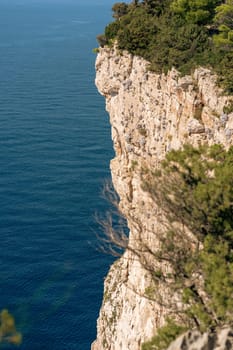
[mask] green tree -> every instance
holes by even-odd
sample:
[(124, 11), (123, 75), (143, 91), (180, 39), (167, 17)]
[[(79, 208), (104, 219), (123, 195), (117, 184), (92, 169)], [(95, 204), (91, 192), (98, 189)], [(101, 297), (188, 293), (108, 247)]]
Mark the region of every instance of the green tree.
[[(169, 288), (178, 289), (183, 289), (183, 313), (186, 317), (184, 324), (194, 325), (202, 331), (221, 325), (233, 323), (233, 176), (233, 146), (226, 152), (221, 146), (217, 145), (210, 147), (201, 147), (197, 149), (187, 145), (180, 151), (172, 151), (168, 153), (159, 171), (146, 172), (143, 176), (143, 188), (151, 193), (152, 197), (163, 210), (168, 221), (166, 234), (161, 236), (161, 250), (154, 255), (154, 258), (168, 261), (172, 267), (172, 280), (163, 273), (162, 277), (163, 281), (169, 280)], [(187, 231), (193, 233), (196, 241), (190, 240), (187, 235)]]
[(215, 22), (218, 26), (219, 34), (215, 35), (214, 37), (214, 41), (217, 46), (219, 46), (229, 48), (233, 48), (233, 1), (231, 0), (226, 0), (226, 2), (221, 4), (221, 5), (216, 7), (216, 14), (214, 20)]
[(128, 5), (126, 3), (122, 2), (117, 2), (119, 3), (115, 3), (112, 8), (113, 14), (113, 18), (117, 19), (118, 20), (128, 12)]
[(218, 75), (218, 81), (220, 85), (224, 87), (226, 92), (231, 95), (233, 95), (233, 50), (229, 51), (224, 51), (223, 53), (221, 49), (219, 55), (217, 55), (217, 58), (219, 58), (219, 61), (216, 61), (216, 66), (215, 70)]
[(143, 3), (145, 6), (147, 10), (147, 12), (153, 15), (160, 16), (164, 11), (170, 1), (166, 0), (162, 1), (158, 0), (144, 0)]
[(174, 12), (177, 13), (185, 18), (187, 22), (202, 24), (208, 23), (209, 20), (213, 17), (215, 8), (216, 6), (219, 2), (218, 0), (176, 0), (172, 2), (171, 7)]
[(138, 55), (142, 54), (145, 49), (149, 46), (150, 42), (154, 40), (155, 35), (157, 31), (156, 23), (151, 16), (147, 13), (143, 7), (138, 7), (133, 10), (133, 16), (131, 12), (127, 15), (122, 18), (120, 28), (118, 32), (118, 45), (120, 49), (127, 49), (128, 51)]
[(216, 12), (215, 18), (214, 19), (217, 24), (221, 25), (225, 25), (231, 29), (232, 31), (233, 27), (233, 1), (231, 0), (225, 0), (227, 1), (221, 4), (222, 5), (217, 6), (215, 10)]
[[(178, 218), (182, 222), (195, 234), (201, 238), (206, 234), (219, 235), (226, 237), (233, 233), (233, 216), (231, 215), (233, 211), (233, 179), (232, 175), (233, 169), (233, 148), (231, 147), (228, 152), (224, 151), (222, 147), (217, 145), (210, 148), (204, 146), (196, 149), (189, 145), (185, 145), (183, 151), (170, 151), (162, 165), (161, 174), (159, 177), (154, 177), (154, 181), (148, 183), (151, 194), (158, 200), (163, 200), (164, 207), (168, 208), (170, 221)], [(160, 177), (160, 182), (157, 181)]]
[(106, 26), (105, 30), (105, 34), (104, 36), (105, 38), (108, 42), (109, 43), (115, 38), (118, 32), (120, 27), (120, 22), (118, 21), (114, 21), (116, 22), (112, 22)]

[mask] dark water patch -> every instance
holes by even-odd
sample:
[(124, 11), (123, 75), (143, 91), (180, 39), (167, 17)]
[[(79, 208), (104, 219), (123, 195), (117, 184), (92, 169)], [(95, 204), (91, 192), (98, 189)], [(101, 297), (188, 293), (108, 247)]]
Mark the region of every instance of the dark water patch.
[(88, 350), (96, 334), (96, 320), (102, 297), (103, 280), (112, 259), (97, 252), (95, 232), (99, 229), (93, 217), (96, 211), (104, 212), (108, 205), (100, 196), (103, 180), (110, 176), (109, 163), (112, 153), (108, 118), (104, 110), (104, 101), (98, 94), (94, 85), (94, 57), (91, 50), (96, 44), (95, 37), (109, 20), (109, 5), (102, 6), (98, 4), (90, 6), (70, 2), (44, 3), (22, 2), (21, 6), (16, 0), (12, 3), (0, 3), (0, 63), (1, 69), (0, 92), (0, 194), (1, 214), (0, 227), (1, 239), (0, 308), (7, 307), (15, 315), (17, 323), (24, 336), (24, 341), (20, 349), (27, 350), (46, 349), (65, 349)]

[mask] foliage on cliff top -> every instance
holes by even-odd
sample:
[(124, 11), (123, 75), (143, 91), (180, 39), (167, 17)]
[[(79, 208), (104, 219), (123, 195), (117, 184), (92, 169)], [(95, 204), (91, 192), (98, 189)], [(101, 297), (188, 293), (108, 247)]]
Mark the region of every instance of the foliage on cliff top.
[[(160, 237), (162, 251), (154, 253), (156, 258), (170, 263), (173, 273), (168, 275), (164, 272), (160, 277), (164, 283), (168, 282), (168, 288), (173, 289), (174, 293), (178, 291), (182, 294), (183, 307), (173, 311), (176, 321), (178, 314), (182, 319), (182, 326), (189, 328), (194, 326), (203, 331), (227, 324), (233, 325), (233, 176), (233, 146), (226, 152), (219, 144), (211, 147), (201, 147), (197, 149), (186, 145), (183, 150), (172, 151), (168, 154), (159, 171), (149, 172), (144, 176), (143, 182), (144, 190), (148, 191), (159, 207), (163, 209), (168, 220), (168, 233)], [(161, 334), (168, 341), (173, 333), (175, 321), (173, 320), (158, 332), (158, 335), (145, 345), (144, 349), (165, 349), (161, 344)], [(191, 231), (194, 235), (194, 239), (187, 233)], [(154, 295), (157, 301), (158, 295)], [(180, 222), (178, 226), (174, 223)], [(175, 327), (179, 331), (183, 330)]]
[(103, 35), (98, 36), (100, 45), (111, 45), (112, 41), (117, 39), (119, 49), (127, 49), (130, 53), (143, 57), (151, 62), (151, 70), (158, 72), (166, 72), (173, 67), (177, 68), (183, 74), (189, 73), (194, 68), (200, 65), (210, 67), (212, 67), (221, 78), (221, 83), (229, 94), (233, 94), (233, 0), (145, 0), (139, 1), (135, 0), (128, 4), (121, 2), (115, 3), (112, 8), (114, 20), (112, 23), (108, 24)]

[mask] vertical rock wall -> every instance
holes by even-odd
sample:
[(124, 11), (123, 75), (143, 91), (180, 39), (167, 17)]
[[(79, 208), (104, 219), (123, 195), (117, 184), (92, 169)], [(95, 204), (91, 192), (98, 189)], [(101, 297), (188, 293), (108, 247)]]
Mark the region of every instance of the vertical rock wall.
[[(120, 208), (126, 218), (130, 232), (129, 243), (131, 247), (137, 247), (143, 242), (147, 242), (152, 246), (156, 247), (156, 234), (158, 226), (157, 216), (159, 210), (149, 196), (141, 187), (141, 173), (144, 168), (156, 167), (170, 149), (179, 149), (185, 142), (196, 146), (205, 143), (211, 144), (222, 143), (227, 149), (233, 140), (233, 113), (227, 114), (223, 112), (230, 98), (223, 95), (222, 91), (216, 86), (216, 78), (209, 70), (201, 68), (196, 70), (192, 76), (180, 77), (177, 71), (173, 70), (166, 75), (158, 75), (148, 71), (148, 63), (141, 58), (126, 53), (119, 53), (116, 48), (101, 48), (96, 61), (96, 84), (99, 91), (106, 99), (106, 108), (109, 113), (112, 130), (112, 138), (116, 156), (111, 162), (111, 168), (113, 183), (120, 198)], [(97, 339), (92, 346), (92, 350), (139, 350), (143, 342), (154, 335), (157, 328), (163, 324), (165, 316), (169, 314), (172, 303), (176, 301), (174, 296), (173, 301), (167, 289), (158, 291), (166, 301), (171, 299), (170, 305), (152, 300), (147, 296), (151, 281), (150, 274), (143, 267), (138, 257), (128, 249), (121, 258), (113, 264), (105, 280), (103, 301), (97, 325)]]

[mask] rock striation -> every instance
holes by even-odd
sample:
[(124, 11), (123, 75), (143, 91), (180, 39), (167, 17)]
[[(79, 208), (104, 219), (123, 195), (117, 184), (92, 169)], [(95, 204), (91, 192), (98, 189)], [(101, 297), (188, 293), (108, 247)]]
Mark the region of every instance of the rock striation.
[[(233, 142), (233, 113), (225, 113), (231, 97), (226, 97), (216, 84), (216, 78), (209, 69), (199, 68), (190, 76), (181, 77), (176, 70), (171, 70), (167, 75), (163, 74), (159, 75), (148, 70), (148, 62), (141, 58), (125, 52), (118, 52), (117, 47), (112, 48), (100, 48), (96, 61), (96, 84), (99, 91), (106, 99), (106, 108), (109, 113), (112, 130), (112, 138), (116, 156), (111, 162), (111, 169), (113, 184), (120, 198), (120, 209), (126, 218), (130, 232), (129, 237), (129, 246), (138, 248), (142, 242), (147, 242), (156, 249), (156, 234), (158, 227), (158, 208), (147, 193), (142, 190), (141, 181), (141, 173), (144, 168), (156, 168), (169, 150), (181, 148), (183, 144), (189, 143), (195, 146), (206, 143), (210, 145), (219, 143), (228, 148)], [(132, 249), (127, 249), (121, 258), (112, 265), (104, 283), (104, 293), (103, 302), (97, 324), (97, 339), (92, 345), (92, 350), (140, 350), (143, 342), (149, 339), (156, 333), (156, 329), (163, 325), (166, 316), (170, 313), (173, 303), (179, 303), (175, 295), (170, 295), (169, 291), (162, 287), (158, 294), (163, 297), (164, 302), (147, 297), (151, 284), (150, 274), (144, 267), (142, 262), (143, 250), (140, 251), (140, 256), (133, 253)]]

